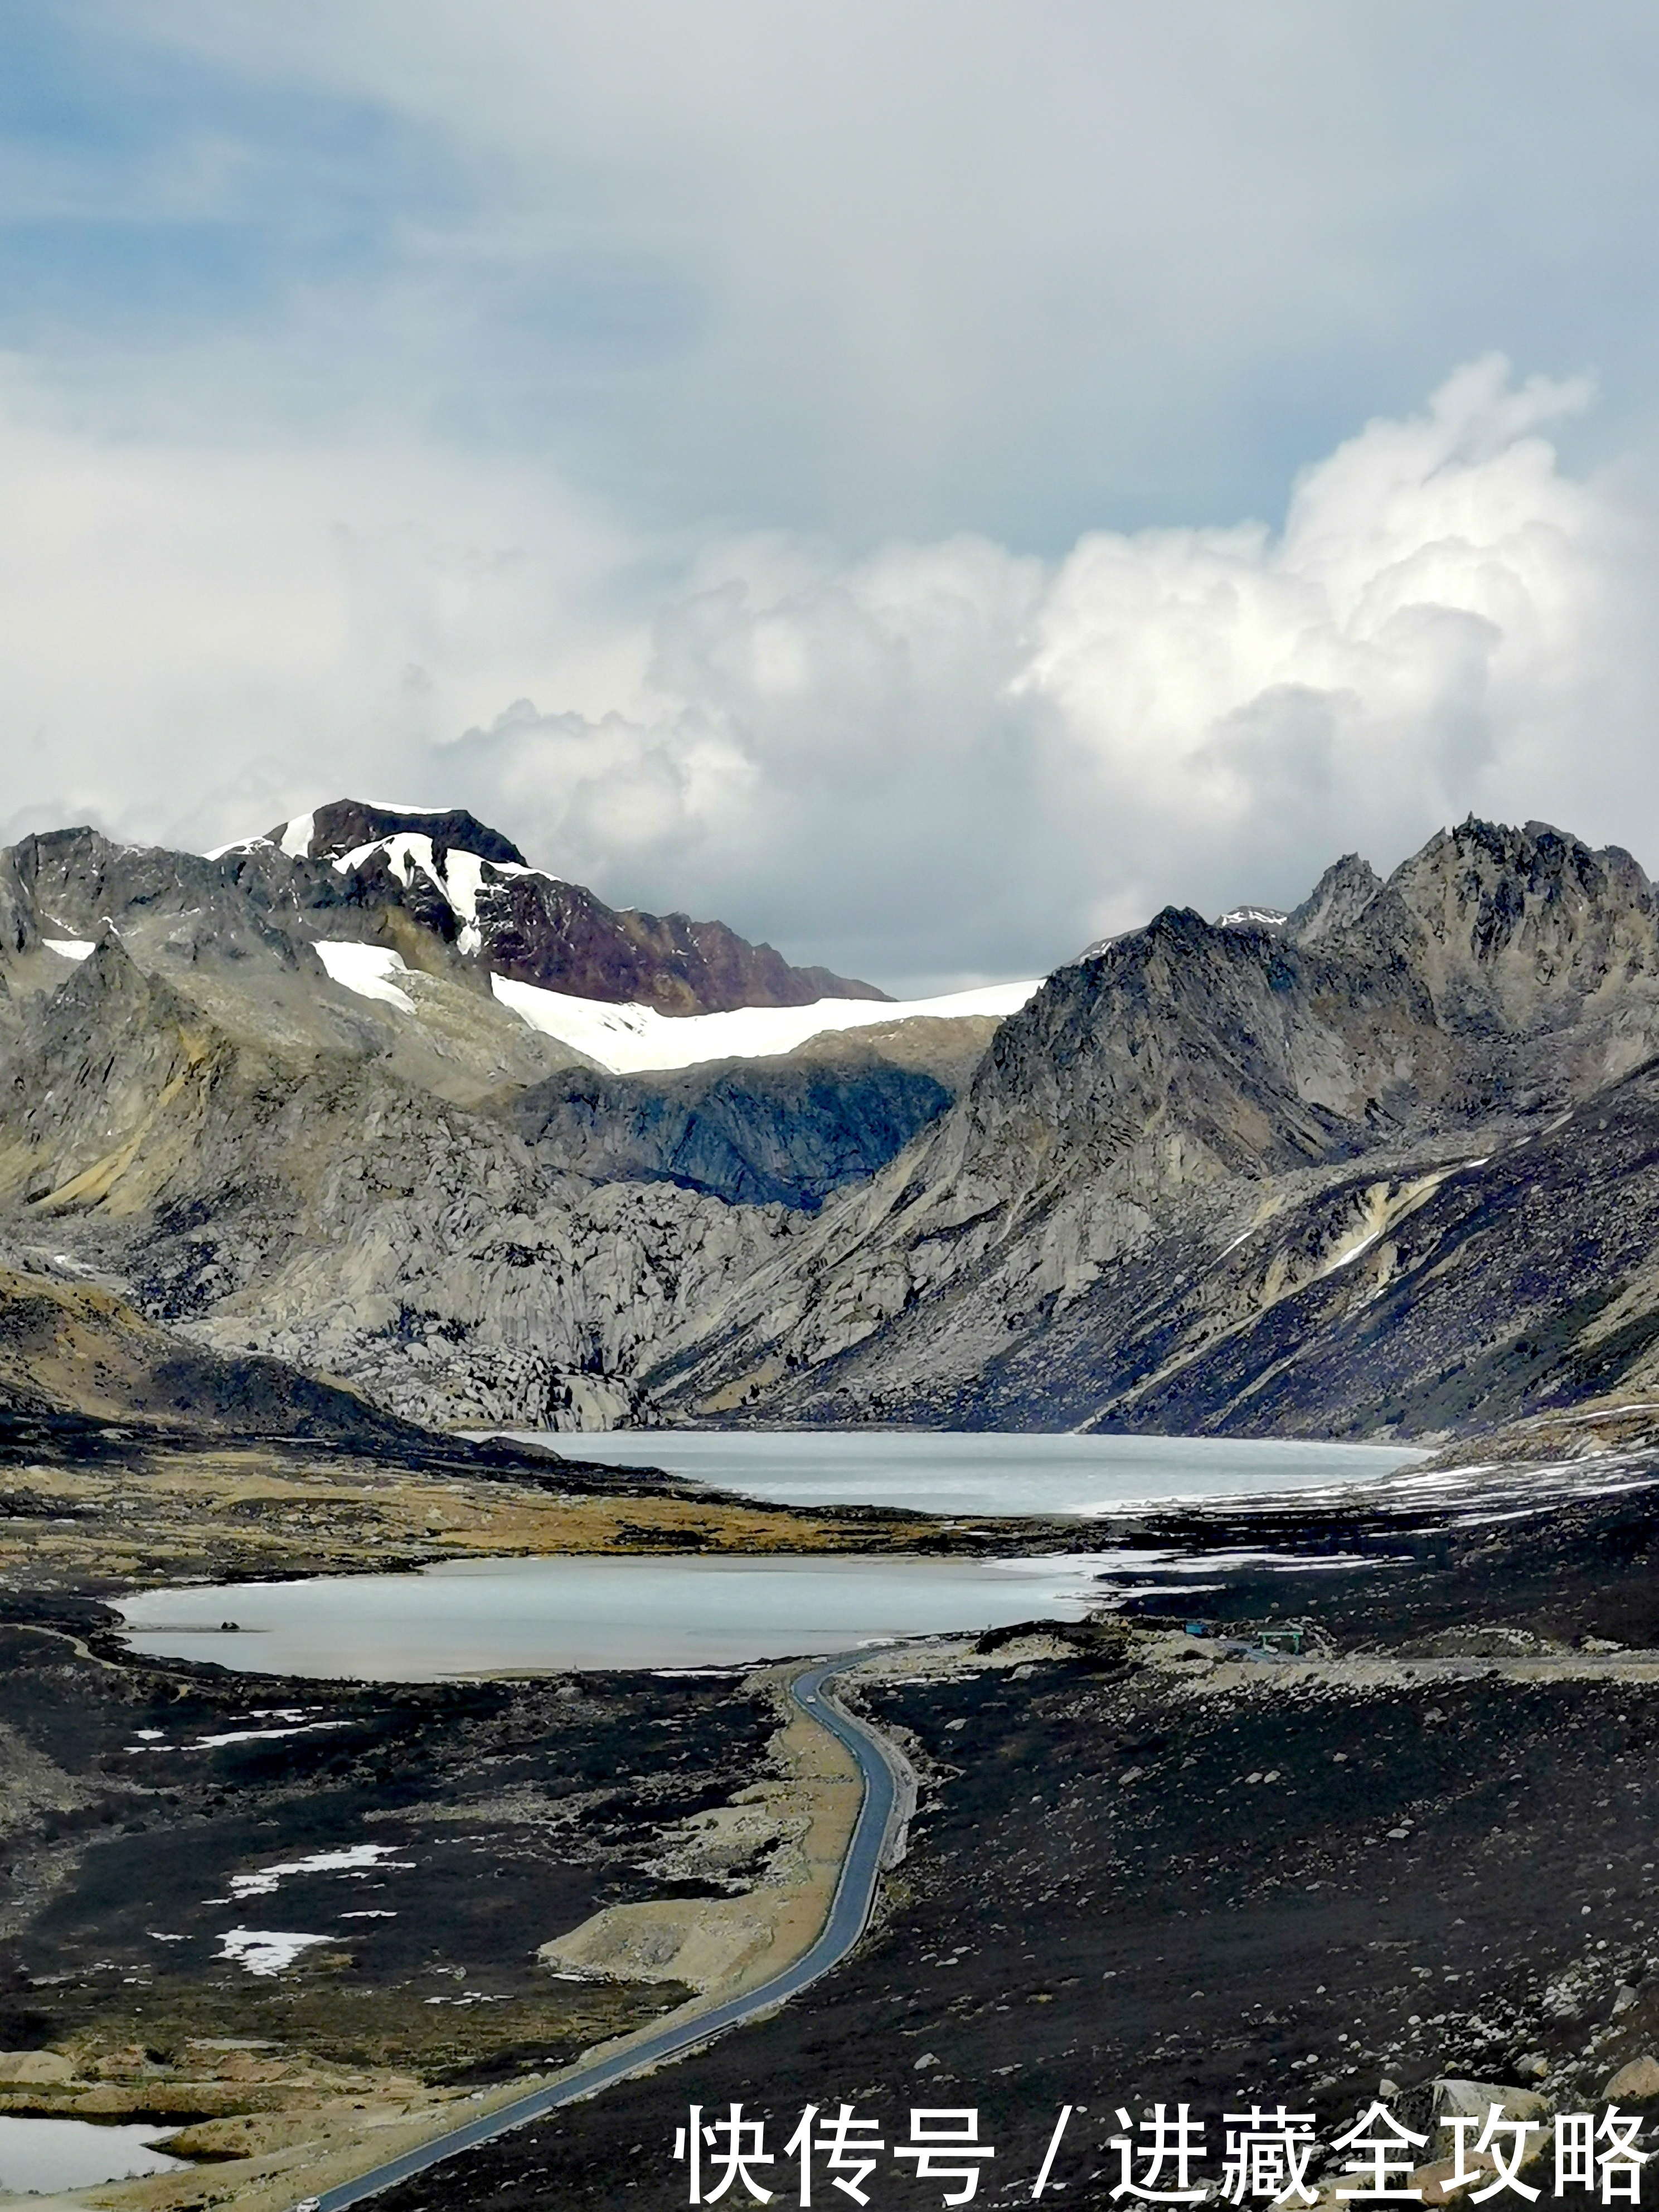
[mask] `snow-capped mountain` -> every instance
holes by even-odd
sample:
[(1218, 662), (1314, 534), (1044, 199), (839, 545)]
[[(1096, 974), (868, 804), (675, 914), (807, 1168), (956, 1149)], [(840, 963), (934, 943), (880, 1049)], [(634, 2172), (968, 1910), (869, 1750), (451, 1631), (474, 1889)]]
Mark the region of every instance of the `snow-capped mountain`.
[(769, 944), (752, 945), (721, 922), (611, 908), (588, 890), (531, 866), (516, 844), (465, 810), (416, 808), (342, 799), (277, 825), (264, 836), (221, 848), (210, 859), (270, 854), (327, 866), (359, 907), (396, 904), (426, 932), (498, 977), (599, 1003), (636, 1005), (671, 1018), (730, 1012), (739, 1008), (801, 1006), (825, 999), (882, 1001), (886, 995), (870, 984), (819, 968), (793, 968)]
[[(213, 857), (119, 846), (82, 828), (25, 838), (0, 857), (0, 1236), (56, 1270), (88, 1270), (227, 1356), (258, 1350), (356, 1383), (389, 1409), (443, 1423), (578, 1425), (634, 1418), (1419, 1435), (1618, 1389), (1651, 1389), (1659, 1370), (1659, 895), (1631, 856), (1547, 830), (1465, 822), (1382, 878), (1348, 854), (1286, 918), (1171, 909), (1029, 987), (896, 1006), (866, 995), (762, 1000), (766, 949), (744, 945), (755, 996), (699, 1012), (690, 973), (651, 947), (649, 927), (529, 868), (509, 842), (467, 816), (339, 805)], [(606, 959), (643, 963), (590, 993), (548, 919), (566, 893)], [(504, 907), (529, 889), (548, 927), (541, 981), (507, 973)]]

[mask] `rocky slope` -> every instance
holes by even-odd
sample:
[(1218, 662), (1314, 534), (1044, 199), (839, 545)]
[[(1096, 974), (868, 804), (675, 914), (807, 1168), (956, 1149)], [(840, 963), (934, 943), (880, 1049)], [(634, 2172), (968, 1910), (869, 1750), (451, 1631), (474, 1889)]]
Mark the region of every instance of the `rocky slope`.
[[(1635, 861), (1548, 830), (1464, 823), (1382, 879), (1351, 855), (1291, 915), (1170, 910), (1060, 969), (1010, 1019), (888, 1020), (764, 1059), (621, 1078), (532, 1030), (488, 993), (488, 971), (410, 896), (420, 871), (329, 849), (385, 823), (349, 807), (214, 860), (126, 851), (80, 831), (28, 841), (0, 860), (0, 1199), (17, 1240), (43, 1238), (219, 1353), (267, 1353), (345, 1380), (411, 1419), (576, 1427), (624, 1419), (766, 1419), (1432, 1436), (1659, 1382), (1659, 902)], [(464, 837), (478, 868), (513, 869), (507, 842), (464, 817), (423, 817), (453, 885)], [(340, 982), (313, 949), (346, 943), (364, 963)]]
[[(956, 1094), (994, 1025), (987, 1019), (892, 1023), (777, 1060), (727, 1063), (660, 1077), (611, 1078), (494, 996), (495, 943), (463, 944), (467, 928), (421, 868), (397, 865), (398, 837), (381, 817), (349, 805), (320, 811), (306, 836), (268, 839), (211, 858), (120, 847), (83, 830), (30, 838), (0, 857), (0, 1243), (52, 1244), (220, 1352), (273, 1354), (348, 1380), (412, 1419), (579, 1425), (625, 1416), (637, 1402), (633, 1378), (728, 1277), (748, 1273), (829, 1193), (874, 1172)], [(425, 817), (438, 875), (454, 885), (470, 866), (528, 882), (508, 841), (465, 815)], [(726, 933), (728, 971), (717, 999), (753, 989), (802, 997), (810, 979)], [(347, 840), (385, 830), (367, 857)]]
[(677, 1073), (621, 1077), (574, 1068), (524, 1091), (508, 1118), (529, 1143), (572, 1172), (599, 1181), (670, 1181), (738, 1203), (770, 1203), (815, 1212), (832, 1194), (866, 1182), (945, 1109), (971, 1075), (998, 1024), (982, 1016), (952, 1021), (926, 1018), (819, 1037), (787, 1056), (712, 1064)]
[(834, 1206), (649, 1378), (659, 1405), (714, 1416), (1354, 1433), (1444, 1431), (1642, 1377), (1659, 1327), (1659, 1285), (1651, 1266), (1659, 1195), (1650, 1186), (1659, 1083), (1645, 1064), (1659, 1045), (1659, 904), (1637, 863), (1617, 849), (1598, 854), (1541, 824), (1510, 830), (1472, 821), (1433, 840), (1385, 882), (1350, 856), (1279, 926), (1214, 926), (1173, 908), (1055, 975), (1024, 1011), (1005, 1023), (963, 1097), (869, 1186)]
[(747, 1269), (780, 1229), (774, 1218), (661, 1185), (598, 1188), (542, 1164), (501, 1121), (416, 1085), (379, 1053), (257, 1048), (209, 1019), (198, 1002), (141, 968), (108, 939), (38, 1012), (8, 1060), (0, 1097), (0, 1194), (90, 1264), (129, 1284), (147, 1310), (165, 1321), (193, 1322), (216, 1349), (267, 1352), (359, 1382), (412, 1419), (518, 1419), (553, 1425), (574, 1405), (612, 1415), (628, 1403), (615, 1381), (636, 1365), (639, 1348), (666, 1339), (677, 1312), (729, 1268)]
[(199, 1433), (283, 1436), (404, 1452), (421, 1437), (357, 1395), (266, 1358), (220, 1357), (149, 1321), (118, 1294), (100, 1285), (65, 1279), (45, 1255), (30, 1254), (23, 1269), (0, 1268), (0, 1427), (6, 1431), (64, 1414), (114, 1423), (144, 1420), (160, 1432), (180, 1425)]

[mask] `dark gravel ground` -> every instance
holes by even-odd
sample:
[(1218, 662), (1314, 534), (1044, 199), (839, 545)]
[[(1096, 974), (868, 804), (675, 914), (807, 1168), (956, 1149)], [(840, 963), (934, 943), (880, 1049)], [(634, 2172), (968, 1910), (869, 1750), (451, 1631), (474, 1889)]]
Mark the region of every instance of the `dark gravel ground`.
[[(123, 2051), (171, 2062), (190, 2037), (254, 2037), (335, 2064), (400, 2066), (437, 2081), (487, 2081), (573, 2056), (594, 2039), (651, 2016), (687, 1992), (560, 1984), (537, 1966), (535, 1947), (609, 1904), (699, 1891), (657, 1879), (641, 1866), (661, 1828), (726, 1799), (761, 1771), (776, 1713), (731, 1680), (596, 1675), (536, 1683), (414, 1686), (294, 1682), (125, 1658), (96, 1632), (97, 1607), (9, 1597), (0, 1634), (0, 2051), (65, 2045), (108, 2054), (118, 2079)], [(259, 1978), (221, 1957), (218, 1937), (234, 1925), (325, 1935), (294, 1972)], [(236, 1895), (235, 1876), (369, 1844), (378, 1863), (284, 1875), (270, 1892)]]
[[(1264, 1664), (1232, 1689), (1197, 1689), (1197, 1670), (1158, 1668), (1115, 1626), (1074, 1632), (1065, 1656), (862, 1691), (866, 1711), (911, 1747), (925, 1785), (909, 1850), (859, 1952), (804, 1998), (696, 2056), (438, 2169), (378, 2201), (389, 2211), (683, 2204), (688, 2186), (672, 2150), (690, 2102), (765, 2120), (778, 2199), (799, 2201), (785, 2144), (805, 2104), (849, 2105), (881, 2124), (871, 2203), (902, 2212), (941, 2198), (890, 2158), (915, 2106), (973, 2107), (990, 2145), (979, 2201), (1026, 2202), (1061, 2107), (1075, 2110), (1052, 2174), (1070, 2205), (1110, 2202), (1116, 2109), (1188, 2100), (1218, 2152), (1221, 2114), (1257, 2099), (1313, 2112), (1327, 2144), (1389, 2077), (1414, 2125), (1438, 2073), (1516, 2080), (1521, 2059), (1542, 2056), (1552, 2096), (1589, 2106), (1615, 2068), (1659, 2043), (1659, 1684), (1616, 1680), (1516, 1680), (1495, 1656), (1595, 1639), (1659, 1648), (1654, 1489), (1484, 1524), (1451, 1512), (1295, 1509), (1158, 1516), (1109, 1532), (1146, 1554), (1192, 1552), (1205, 1614), (1223, 1629), (1302, 1618), (1340, 1654), (1387, 1657), (1389, 1680), (1303, 1682)], [(775, 1716), (731, 1680), (617, 1675), (532, 1684), (395, 1688), (290, 1683), (118, 1657), (94, 1605), (11, 1594), (0, 1612), (0, 1721), (74, 1788), (12, 1823), (0, 1936), (0, 2048), (94, 2039), (162, 2058), (186, 2035), (258, 2035), (345, 2063), (398, 2063), (440, 2080), (486, 2080), (575, 2050), (671, 1996), (547, 1983), (533, 1946), (608, 1902), (677, 1893), (642, 1867), (655, 1832), (756, 1778)], [(229, 1872), (369, 1840), (391, 1845), (403, 1866), (294, 1878), (240, 1915), (251, 1925), (343, 1930), (295, 1972), (258, 1985), (213, 1955)], [(340, 1727), (185, 1754), (134, 1752), (144, 1727), (176, 1743), (258, 1723), (277, 1705)], [(1215, 1567), (1218, 1549), (1267, 1552), (1277, 1563)], [(430, 2007), (434, 1988), (501, 2002)], [(1285, 1560), (1371, 1562), (1287, 1574)], [(486, 1800), (498, 1808), (485, 1821), (449, 1816)], [(1164, 1596), (1125, 1607), (1144, 1627)], [(1425, 1670), (1461, 1654), (1459, 1679)], [(816, 2202), (842, 2203), (820, 2171)]]
[[(1126, 1658), (1116, 1639), (1078, 1638), (1074, 1656), (865, 1694), (866, 1711), (912, 1743), (927, 1784), (908, 1861), (889, 1887), (880, 1924), (855, 1955), (803, 1999), (694, 2057), (443, 2167), (379, 2200), (391, 2212), (470, 2207), (667, 2206), (688, 2201), (672, 2147), (690, 2103), (763, 2119), (776, 2165), (759, 2176), (794, 2203), (798, 2176), (783, 2148), (805, 2104), (851, 2105), (883, 2123), (873, 2205), (937, 2204), (942, 2185), (920, 2182), (890, 2159), (914, 2106), (972, 2106), (997, 2157), (986, 2165), (981, 2202), (1027, 2201), (1061, 2106), (1077, 2106), (1053, 2172), (1070, 2204), (1111, 2202), (1116, 2108), (1189, 2100), (1219, 2153), (1221, 2113), (1257, 2099), (1314, 2112), (1325, 2143), (1391, 2078), (1420, 2126), (1427, 2083), (1443, 2072), (1515, 2081), (1519, 2060), (1540, 2053), (1554, 2097), (1588, 2106), (1618, 2066), (1659, 2041), (1659, 1686), (1618, 1680), (1525, 1683), (1477, 1665), (1455, 1681), (1403, 1672), (1431, 1655), (1526, 1648), (1529, 1638), (1659, 1643), (1650, 1506), (1638, 1497), (1566, 1507), (1508, 1527), (1377, 1531), (1304, 1516), (1278, 1537), (1307, 1552), (1388, 1548), (1408, 1565), (1313, 1576), (1232, 1573), (1202, 1601), (1220, 1620), (1301, 1616), (1323, 1625), (1340, 1650), (1394, 1653), (1403, 1670), (1389, 1686), (1297, 1687), (1265, 1666), (1238, 1690), (1206, 1694)], [(1163, 1517), (1145, 1541), (1225, 1538), (1225, 1522)]]

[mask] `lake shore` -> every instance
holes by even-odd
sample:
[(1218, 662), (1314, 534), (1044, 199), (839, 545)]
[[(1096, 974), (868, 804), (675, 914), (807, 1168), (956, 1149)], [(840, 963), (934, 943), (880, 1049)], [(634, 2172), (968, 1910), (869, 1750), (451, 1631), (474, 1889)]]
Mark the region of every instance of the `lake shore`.
[[(1158, 1506), (1088, 1525), (1122, 1555), (1108, 1616), (917, 1644), (864, 1662), (854, 1698), (907, 1750), (922, 1781), (920, 1814), (867, 1942), (820, 1987), (699, 2056), (427, 2175), (387, 2212), (471, 2207), (669, 2202), (674, 2115), (740, 2095), (786, 2135), (801, 2102), (845, 2094), (901, 2126), (908, 2100), (977, 2106), (1007, 2182), (1036, 2162), (1059, 2105), (1187, 2097), (1212, 2118), (1238, 2092), (1306, 2098), (1327, 2136), (1387, 2075), (1418, 2101), (1446, 2070), (1510, 2081), (1536, 2060), (1552, 2096), (1589, 2100), (1620, 2063), (1659, 2044), (1659, 1934), (1645, 1905), (1659, 1808), (1659, 1598), (1650, 1561), (1655, 1463), (1641, 1458), (1589, 1468), (1431, 1479), (1332, 1495)], [(556, 1977), (536, 1954), (623, 1905), (746, 1899), (787, 1880), (791, 1835), (776, 1813), (778, 1709), (751, 1674), (567, 1674), (536, 1680), (370, 1685), (275, 1678), (129, 1653), (90, 1593), (0, 1591), (0, 1650), (13, 1740), (3, 1815), (15, 1869), (0, 1929), (0, 2045), (70, 2056), (68, 2079), (0, 2089), (0, 2109), (187, 2121), (200, 2167), (98, 2194), (111, 2207), (246, 2203), (260, 2160), (283, 2203), (316, 2166), (478, 2104), (688, 2000), (685, 1984)], [(1103, 2203), (1114, 2173), (1097, 2135), (1080, 2129), (1071, 2201)], [(223, 1942), (236, 1929), (283, 1932), (300, 1946), (267, 1974)], [(1226, 1654), (1293, 1621), (1317, 1656), (1274, 1662)]]
[(601, 1482), (568, 1483), (554, 1462), (538, 1474), (414, 1472), (368, 1459), (254, 1446), (155, 1449), (137, 1464), (11, 1467), (0, 1471), (0, 1578), (15, 1588), (110, 1592), (195, 1581), (219, 1583), (323, 1574), (402, 1571), (455, 1558), (611, 1553), (920, 1553), (972, 1558), (1007, 1552), (1087, 1548), (1087, 1533), (1076, 1521), (933, 1516), (855, 1506), (823, 1510), (769, 1506), (604, 1469)]

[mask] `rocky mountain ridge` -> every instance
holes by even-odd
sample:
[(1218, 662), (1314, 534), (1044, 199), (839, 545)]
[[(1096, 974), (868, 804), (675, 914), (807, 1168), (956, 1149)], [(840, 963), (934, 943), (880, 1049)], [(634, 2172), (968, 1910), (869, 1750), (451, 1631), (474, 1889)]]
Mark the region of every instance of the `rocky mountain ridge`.
[[(659, 1077), (612, 1078), (497, 998), (490, 972), (445, 935), (383, 860), (338, 870), (328, 848), (385, 823), (346, 807), (312, 830), (301, 852), (269, 840), (210, 858), (121, 847), (84, 830), (29, 838), (0, 857), (0, 1250), (38, 1244), (44, 1224), (73, 1281), (82, 1268), (226, 1358), (268, 1353), (348, 1381), (409, 1419), (447, 1424), (602, 1425), (637, 1407), (634, 1378), (729, 1273), (747, 1273), (829, 1194), (872, 1173), (956, 1094), (995, 1025), (988, 1018), (894, 1019), (806, 1044), (791, 1056), (710, 1064)], [(432, 823), (483, 851), (476, 865), (512, 866), (508, 842), (467, 816)]]
[(1659, 904), (1636, 861), (1534, 823), (1518, 831), (1471, 821), (1434, 839), (1384, 882), (1353, 855), (1336, 863), (1282, 926), (1219, 926), (1174, 908), (1060, 970), (1002, 1027), (963, 1097), (866, 1188), (839, 1202), (647, 1381), (660, 1407), (724, 1418), (1355, 1433), (1440, 1432), (1646, 1371), (1650, 1304), (1646, 1259), (1659, 1219), (1647, 1194), (1652, 1054), (1659, 1048)]
[(292, 862), (317, 864), (341, 879), (347, 898), (368, 912), (394, 907), (432, 938), (492, 974), (591, 1000), (646, 1005), (669, 1017), (727, 1011), (739, 1007), (806, 1005), (823, 997), (885, 999), (877, 988), (818, 968), (794, 969), (769, 945), (750, 945), (722, 922), (611, 908), (586, 889), (532, 867), (515, 844), (465, 810), (393, 809), (348, 799), (328, 804), (215, 857), (276, 854)]
[[(521, 1024), (479, 986), (476, 963), (407, 906), (323, 849), (384, 824), (361, 812), (210, 861), (125, 853), (80, 831), (27, 842), (0, 859), (0, 1236), (52, 1244), (216, 1352), (276, 1354), (422, 1421), (567, 1427), (680, 1419), (1443, 1436), (1659, 1378), (1659, 901), (1634, 860), (1550, 830), (1463, 823), (1383, 878), (1350, 854), (1288, 915), (1237, 908), (1216, 924), (1175, 908), (1060, 969), (1009, 1018), (887, 1020), (767, 1059), (617, 1078)], [(360, 945), (398, 936), (404, 964), (346, 989), (306, 963), (307, 943), (349, 927)], [(428, 818), (444, 836), (486, 837), (459, 817)]]

